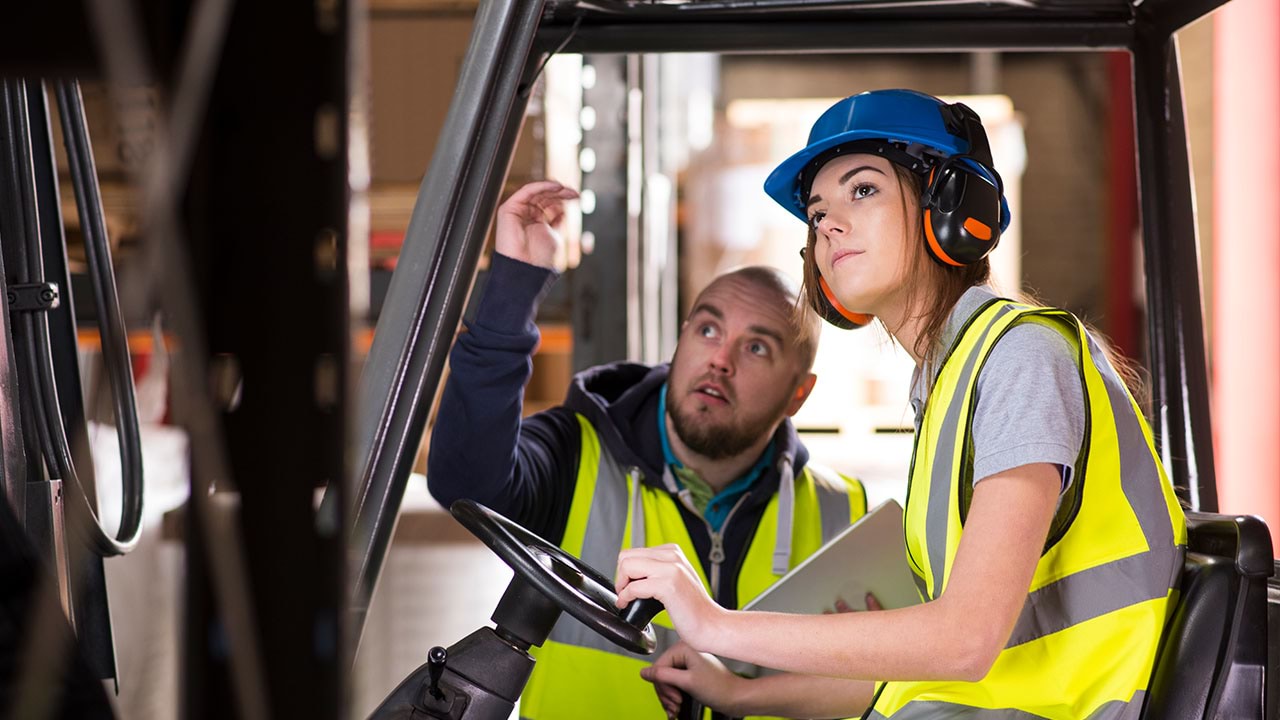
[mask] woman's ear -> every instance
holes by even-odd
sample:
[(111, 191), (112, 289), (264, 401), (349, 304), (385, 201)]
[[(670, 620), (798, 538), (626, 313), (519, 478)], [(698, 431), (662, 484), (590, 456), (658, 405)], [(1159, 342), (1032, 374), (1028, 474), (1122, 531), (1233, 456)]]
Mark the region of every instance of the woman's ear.
[(801, 408), (811, 393), (817, 379), (816, 373), (809, 372), (801, 381), (786, 408), (786, 416), (791, 417)]

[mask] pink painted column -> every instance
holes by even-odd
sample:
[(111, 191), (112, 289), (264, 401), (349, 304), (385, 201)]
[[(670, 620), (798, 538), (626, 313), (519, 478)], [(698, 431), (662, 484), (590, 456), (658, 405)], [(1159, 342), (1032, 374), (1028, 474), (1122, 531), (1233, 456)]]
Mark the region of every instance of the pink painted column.
[(1261, 514), (1271, 528), (1274, 548), (1280, 548), (1280, 3), (1275, 0), (1233, 0), (1214, 14), (1214, 133), (1213, 326), (1210, 338), (1217, 479), (1221, 512)]

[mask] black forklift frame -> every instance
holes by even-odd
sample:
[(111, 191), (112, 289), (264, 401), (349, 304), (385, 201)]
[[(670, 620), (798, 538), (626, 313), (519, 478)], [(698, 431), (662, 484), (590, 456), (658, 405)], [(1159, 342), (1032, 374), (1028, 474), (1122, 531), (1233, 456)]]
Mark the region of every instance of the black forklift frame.
[(982, 2), (899, 0), (732, 0), (643, 4), (613, 0), (485, 0), (479, 7), (470, 44), (440, 139), (419, 193), (359, 388), (356, 457), (363, 467), (352, 496), (352, 630), (358, 639), (394, 529), (400, 503), (469, 292), (534, 81), (548, 58), (554, 53), (639, 53), (643, 52), (798, 53), (1021, 51), (1123, 51), (1131, 54), (1138, 177), (1148, 316), (1153, 423), (1159, 449), (1172, 480), (1194, 510), (1218, 511), (1209, 419), (1209, 393), (1194, 205), (1175, 32), (1227, 2), (1223, 0), (993, 0)]

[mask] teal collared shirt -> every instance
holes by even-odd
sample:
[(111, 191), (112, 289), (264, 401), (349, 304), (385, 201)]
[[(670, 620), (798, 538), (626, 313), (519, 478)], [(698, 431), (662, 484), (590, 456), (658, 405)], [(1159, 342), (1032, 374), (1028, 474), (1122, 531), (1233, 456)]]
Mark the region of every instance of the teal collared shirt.
[(746, 494), (772, 461), (774, 454), (774, 442), (769, 443), (759, 460), (743, 475), (716, 494), (692, 469), (685, 467), (674, 455), (671, 448), (665, 421), (668, 384), (664, 383), (660, 391), (658, 414), (658, 429), (665, 461), (670, 467), (677, 483), (689, 489), (695, 506), (716, 533), (720, 530), (730, 511), (741, 497)]

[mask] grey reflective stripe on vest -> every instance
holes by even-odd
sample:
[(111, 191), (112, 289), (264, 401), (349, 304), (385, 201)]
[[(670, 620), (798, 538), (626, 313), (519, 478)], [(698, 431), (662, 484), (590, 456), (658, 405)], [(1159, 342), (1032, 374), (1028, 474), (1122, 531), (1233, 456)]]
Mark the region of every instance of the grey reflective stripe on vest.
[[(622, 535), (628, 512), (627, 474), (611, 455), (602, 448), (592, 501), (586, 525), (582, 546), (581, 559), (606, 577), (615, 578), (617, 571), (617, 561), (622, 545)], [(561, 614), (548, 639), (566, 645), (596, 649), (637, 658), (646, 658), (650, 656), (629, 653), (588, 628), (568, 614)], [(675, 643), (669, 639), (664, 647), (664, 631), (674, 636), (674, 631), (654, 625), (660, 649)], [(638, 485), (639, 478), (637, 473), (635, 479)]]
[[(893, 720), (1043, 720), (1042, 716), (1014, 709), (988, 709), (937, 701), (918, 701), (909, 703), (892, 715)], [(1139, 720), (1146, 693), (1139, 690), (1129, 702), (1113, 701), (1104, 704), (1083, 720)], [(886, 716), (872, 709), (866, 716), (867, 720), (885, 720)]]
[(1095, 366), (1102, 375), (1116, 424), (1115, 431), (1118, 440), (1121, 488), (1144, 534), (1149, 550), (1071, 574), (1029, 594), (1006, 648), (1022, 644), (1093, 618), (1133, 605), (1166, 596), (1170, 588), (1175, 587), (1182, 568), (1184, 548), (1173, 546), (1173, 531), (1161, 487), (1163, 481), (1121, 381), (1091, 337), (1086, 335)]
[(780, 475), (778, 495), (777, 522), (775, 537), (775, 546), (772, 557), (772, 572), (776, 575), (784, 575), (790, 567), (790, 560), (794, 522), (795, 488), (793, 462), (791, 456), (784, 454), (777, 465)]
[(1012, 647), (1029, 642), (1080, 623), (1142, 602), (1165, 597), (1168, 593), (1166, 564), (1174, 558), (1181, 559), (1181, 553), (1173, 548), (1166, 547), (1141, 553), (1076, 572), (1030, 593), (1006, 647)]
[(622, 533), (627, 519), (628, 503), (626, 473), (611, 455), (602, 449), (592, 502), (583, 539), (581, 559), (606, 577), (612, 578), (616, 577), (617, 559), (622, 547)]
[(955, 393), (948, 404), (938, 439), (935, 439), (936, 453), (932, 465), (926, 521), (926, 541), (930, 566), (933, 576), (933, 594), (924, 596), (935, 600), (942, 593), (947, 552), (947, 536), (953, 479), (953, 461), (956, 437), (959, 429), (964, 394), (971, 385), (978, 357), (987, 337), (996, 323), (1013, 309), (1005, 304), (988, 323), (974, 347), (967, 357), (956, 386)]
[(814, 485), (819, 506), (822, 538), (823, 543), (828, 542), (851, 524), (852, 502), (845, 482), (840, 478), (833, 478), (826, 475), (825, 471), (819, 471), (816, 467), (806, 466), (806, 471)]
[[(815, 466), (806, 466), (803, 472), (814, 487), (819, 514), (822, 542), (826, 543), (849, 526), (852, 508), (849, 493), (843, 479), (830, 477)], [(778, 466), (780, 477), (776, 539), (772, 560), (772, 570), (775, 575), (783, 575), (789, 570), (794, 537), (795, 483), (792, 457), (788, 455), (780, 459)]]
[(1122, 407), (1129, 411), (1114, 414), (1117, 423), (1116, 432), (1120, 442), (1121, 486), (1145, 535), (1149, 549), (1173, 548), (1176, 554), (1169, 559), (1169, 576), (1164, 580), (1166, 589), (1178, 587), (1183, 566), (1184, 547), (1174, 545), (1173, 529), (1162, 489), (1163, 482), (1128, 396), (1123, 390), (1124, 384), (1092, 337), (1087, 335), (1090, 351), (1095, 359), (1095, 365), (1105, 380), (1109, 399), (1113, 408)]

